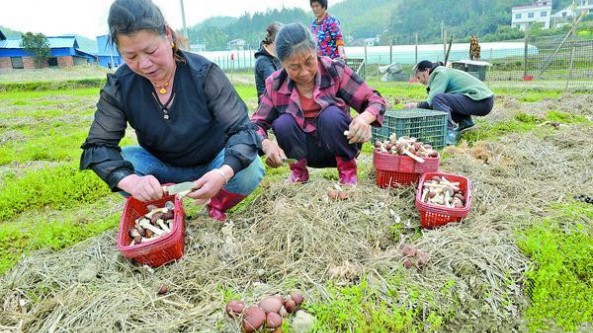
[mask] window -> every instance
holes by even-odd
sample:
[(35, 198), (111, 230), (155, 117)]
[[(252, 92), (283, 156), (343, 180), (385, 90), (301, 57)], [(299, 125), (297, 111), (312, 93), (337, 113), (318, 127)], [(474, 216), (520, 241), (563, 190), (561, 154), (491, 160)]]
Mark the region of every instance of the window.
[(528, 18), (534, 18), (534, 13), (533, 12), (529, 12), (528, 14)]
[(15, 69), (24, 69), (23, 61), (22, 57), (12, 57), (10, 58), (11, 60), (12, 68)]
[(546, 11), (542, 11), (541, 13), (541, 17), (546, 17), (547, 16), (547, 12)]
[(515, 17), (515, 19), (518, 19), (516, 20), (521, 19), (522, 15), (523, 14), (518, 13), (520, 14), (516, 14)]
[(50, 57), (48, 60), (48, 66), (51, 67), (58, 67), (58, 61), (56, 57)]

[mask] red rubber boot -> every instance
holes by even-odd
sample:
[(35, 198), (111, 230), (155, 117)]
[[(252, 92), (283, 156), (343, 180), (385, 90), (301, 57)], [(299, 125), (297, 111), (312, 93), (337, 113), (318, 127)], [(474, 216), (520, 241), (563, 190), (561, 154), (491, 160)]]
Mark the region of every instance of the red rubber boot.
[(225, 212), (235, 206), (247, 196), (230, 192), (229, 192), (222, 188), (215, 196), (210, 199), (210, 202), (206, 206), (209, 215), (213, 218), (219, 221), (224, 221), (227, 217)]
[(356, 159), (346, 160), (342, 157), (336, 156), (337, 167), (339, 174), (339, 179), (341, 184), (348, 185), (357, 185), (357, 166)]
[(301, 159), (297, 161), (297, 162), (289, 164), (289, 168), (290, 168), (292, 172), (288, 179), (289, 184), (290, 183), (303, 183), (307, 182), (309, 178), (309, 174), (307, 168), (307, 160), (305, 159)]

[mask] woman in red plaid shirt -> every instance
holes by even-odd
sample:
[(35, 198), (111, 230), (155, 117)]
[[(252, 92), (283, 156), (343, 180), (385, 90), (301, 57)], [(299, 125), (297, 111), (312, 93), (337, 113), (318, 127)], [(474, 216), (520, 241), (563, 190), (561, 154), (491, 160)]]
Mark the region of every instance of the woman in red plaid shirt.
[[(284, 26), (276, 35), (276, 51), (283, 68), (266, 79), (266, 87), (259, 107), (252, 117), (252, 122), (258, 126), (258, 133), (262, 138), (262, 147), (266, 157), (266, 163), (271, 167), (278, 167), (289, 159), (295, 162), (288, 164), (292, 172), (289, 182), (306, 182), (309, 178), (307, 166), (316, 168), (337, 167), (341, 184), (354, 185), (357, 181), (356, 175), (357, 167), (356, 160), (363, 142), (371, 139), (371, 126), (381, 126), (386, 106), (386, 102), (378, 92), (368, 86), (361, 78), (342, 62), (317, 56), (315, 40), (308, 29), (300, 23), (293, 23)], [(277, 142), (270, 140), (266, 134), (271, 127)], [(350, 106), (360, 114), (353, 118), (350, 114)]]

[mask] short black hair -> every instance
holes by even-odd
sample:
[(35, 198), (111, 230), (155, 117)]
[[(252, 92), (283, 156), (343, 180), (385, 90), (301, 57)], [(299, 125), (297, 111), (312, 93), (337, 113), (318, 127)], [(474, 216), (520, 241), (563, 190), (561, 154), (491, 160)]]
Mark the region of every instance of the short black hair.
[(310, 0), (310, 6), (312, 6), (314, 2), (316, 2), (320, 4), (322, 8), (326, 9), (327, 10), (328, 5), (328, 1), (326, 0)]
[(438, 61), (434, 63), (428, 60), (421, 60), (414, 68), (415, 73), (417, 73), (425, 71), (428, 69), (431, 74), (435, 67), (443, 66), (445, 64), (443, 62), (439, 61)]
[(264, 40), (261, 42), (267, 45), (274, 43), (278, 31), (279, 31), (283, 24), (279, 22), (273, 22), (266, 27), (266, 36)]

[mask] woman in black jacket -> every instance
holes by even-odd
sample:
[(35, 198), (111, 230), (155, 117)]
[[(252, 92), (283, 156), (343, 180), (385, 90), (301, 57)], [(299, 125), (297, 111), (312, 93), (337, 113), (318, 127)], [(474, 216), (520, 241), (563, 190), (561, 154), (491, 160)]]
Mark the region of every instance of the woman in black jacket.
[(282, 68), (282, 66), (276, 55), (275, 42), (275, 38), (278, 31), (281, 28), (282, 24), (274, 22), (270, 24), (266, 29), (266, 38), (260, 43), (260, 48), (254, 55), (256, 60), (254, 69), (255, 75), (255, 82), (257, 90), (258, 104), (262, 94), (264, 93), (265, 87), (265, 80), (274, 72)]
[[(196, 200), (197, 204), (205, 204), (210, 216), (218, 220), (225, 220), (226, 211), (236, 205), (256, 188), (264, 174), (263, 164), (258, 157), (259, 141), (247, 115), (247, 107), (224, 74), (215, 64), (196, 54), (183, 52), (177, 48), (175, 33), (165, 21), (159, 8), (150, 0), (117, 0), (111, 5), (108, 20), (111, 41), (115, 43), (125, 63), (113, 74), (108, 76), (107, 83), (102, 89), (88, 137), (82, 146), (80, 169), (91, 169), (115, 191), (124, 192), (143, 202), (158, 199), (165, 195), (161, 184), (193, 181), (194, 189), (186, 196)], [(120, 148), (120, 141), (124, 138), (128, 124), (134, 129), (138, 144)]]

